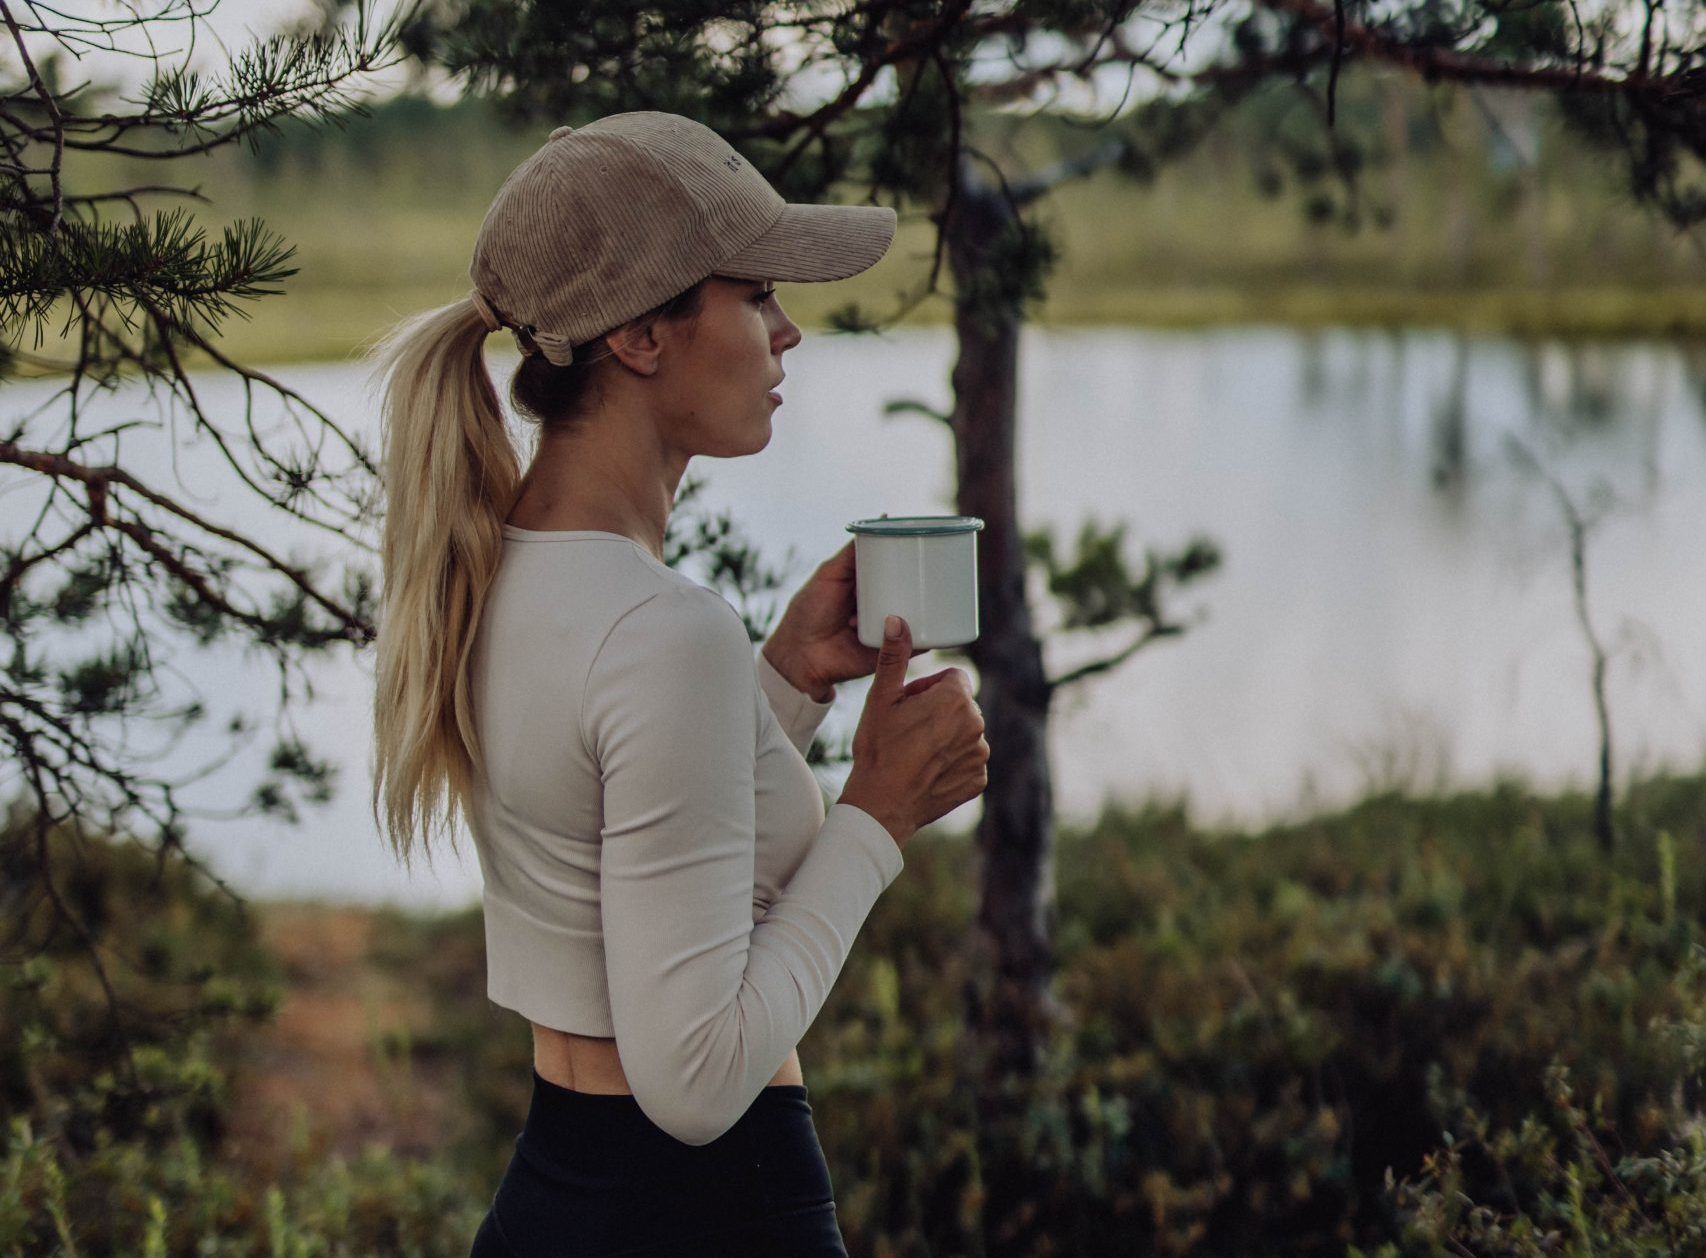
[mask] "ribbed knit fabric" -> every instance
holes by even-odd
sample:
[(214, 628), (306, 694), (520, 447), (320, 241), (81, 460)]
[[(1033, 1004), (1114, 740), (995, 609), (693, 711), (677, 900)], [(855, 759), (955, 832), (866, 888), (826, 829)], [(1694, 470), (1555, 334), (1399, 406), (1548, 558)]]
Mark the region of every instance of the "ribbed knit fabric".
[(892, 208), (871, 206), (788, 205), (763, 176), (714, 131), (684, 116), (652, 111), (612, 114), (580, 128), (557, 128), (547, 142), (507, 177), (489, 208), (476, 241), (470, 276), (476, 289), (509, 326), (528, 326), (544, 355), (559, 366), (572, 360), (572, 348), (674, 297), (710, 275), (789, 282), (827, 281), (853, 275), (879, 261), (893, 239), (896, 221)]
[(708, 1144), (743, 1114), (816, 1018), (873, 903), (904, 867), (899, 846), (875, 817), (849, 804), (829, 807), (803, 754), (828, 708), (790, 686), (752, 645), (741, 618), (721, 596), (662, 564), (630, 538), (594, 531), (536, 532), (505, 526), (505, 552), (475, 640), (471, 678), (486, 769), (469, 819), (482, 871), (489, 997), (543, 1026), (594, 1036), (613, 1036), (634, 1099), (656, 1125), (687, 1144)]

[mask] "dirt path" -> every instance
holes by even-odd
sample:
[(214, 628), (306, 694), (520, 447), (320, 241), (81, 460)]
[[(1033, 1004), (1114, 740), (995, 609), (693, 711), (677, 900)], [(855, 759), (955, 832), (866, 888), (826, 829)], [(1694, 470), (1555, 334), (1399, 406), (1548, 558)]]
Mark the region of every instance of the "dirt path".
[(290, 903), (256, 903), (261, 937), (285, 968), (286, 999), (271, 1021), (255, 1029), (229, 1066), (232, 1091), (227, 1151), (233, 1159), (271, 1174), (290, 1162), (310, 1163), (339, 1153), (350, 1159), (372, 1142), (402, 1154), (430, 1154), (442, 1144), (447, 1097), (440, 1069), (411, 1060), (410, 1041), (428, 1023), (424, 999), (372, 961), (373, 920), (364, 908)]

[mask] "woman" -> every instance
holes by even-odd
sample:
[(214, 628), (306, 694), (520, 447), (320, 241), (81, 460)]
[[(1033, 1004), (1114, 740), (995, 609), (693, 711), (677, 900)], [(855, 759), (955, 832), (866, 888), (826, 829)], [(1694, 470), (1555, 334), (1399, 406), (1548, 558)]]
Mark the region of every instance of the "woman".
[[(501, 187), (475, 242), (470, 298), (407, 321), (383, 342), (386, 512), (377, 678), (375, 807), (404, 863), (434, 828), (465, 816), (481, 860), (489, 997), (533, 1024), (532, 1098), (515, 1151), (472, 1248), (483, 1255), (845, 1255), (796, 1047), (819, 1011), (872, 904), (899, 872), (912, 833), (983, 791), (988, 748), (966, 675), (953, 667), (906, 685), (911, 636), (899, 619), (880, 653), (856, 640), (851, 544), (817, 570), (755, 660), (742, 619), (724, 599), (661, 562), (667, 515), (689, 458), (752, 455), (767, 445), (785, 351), (800, 341), (769, 281), (828, 281), (872, 266), (893, 239), (889, 208), (789, 205), (720, 136), (685, 117), (642, 111), (556, 131)], [(874, 674), (844, 791), (829, 810), (803, 756), (841, 681)], [(509, 389), (515, 408), (541, 425), (536, 455), (523, 477), (482, 357), (483, 336), (509, 326), (524, 354)]]

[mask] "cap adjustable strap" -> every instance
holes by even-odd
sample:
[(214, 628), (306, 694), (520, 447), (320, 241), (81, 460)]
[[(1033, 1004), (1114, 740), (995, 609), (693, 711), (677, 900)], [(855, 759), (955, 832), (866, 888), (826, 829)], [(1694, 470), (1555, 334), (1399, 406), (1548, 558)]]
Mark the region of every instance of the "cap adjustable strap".
[(470, 299), (485, 326), (489, 332), (496, 332), (504, 324), (485, 297), (477, 289), (470, 292)]

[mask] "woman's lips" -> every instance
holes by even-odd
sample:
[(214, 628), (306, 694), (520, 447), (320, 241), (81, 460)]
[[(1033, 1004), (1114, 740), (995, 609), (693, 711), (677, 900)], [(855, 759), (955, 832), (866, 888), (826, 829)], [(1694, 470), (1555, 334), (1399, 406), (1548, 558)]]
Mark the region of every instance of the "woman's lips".
[(775, 403), (780, 404), (783, 400), (780, 394), (775, 391), (770, 391), (766, 396)]

